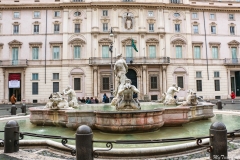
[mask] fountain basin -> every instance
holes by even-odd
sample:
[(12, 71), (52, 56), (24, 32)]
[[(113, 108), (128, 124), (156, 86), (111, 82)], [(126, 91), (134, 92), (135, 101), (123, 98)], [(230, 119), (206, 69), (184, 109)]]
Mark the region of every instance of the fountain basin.
[(96, 120), (95, 125), (96, 128), (102, 131), (109, 132), (117, 132), (121, 133), (132, 132), (144, 132), (157, 130), (161, 127), (162, 127), (164, 123), (162, 115), (163, 113), (163, 109), (156, 109), (158, 110), (140, 111), (129, 111), (127, 112), (123, 111), (115, 112), (111, 112), (111, 114), (108, 112), (95, 111), (96, 116)]
[(79, 126), (84, 124), (89, 126), (93, 129), (98, 129), (104, 132), (116, 132), (120, 133), (131, 132), (145, 132), (157, 130), (163, 126), (180, 126), (191, 121), (211, 118), (214, 116), (213, 111), (213, 104), (209, 103), (205, 103), (197, 106), (172, 107), (158, 108), (147, 110), (125, 111), (112, 111), (94, 110), (94, 107), (90, 110), (85, 111), (76, 109), (66, 110), (51, 110), (39, 107), (35, 107), (29, 108), (31, 114), (30, 117), (30, 122), (37, 125), (49, 125), (58, 126), (56, 125), (64, 126), (70, 128), (77, 129)]

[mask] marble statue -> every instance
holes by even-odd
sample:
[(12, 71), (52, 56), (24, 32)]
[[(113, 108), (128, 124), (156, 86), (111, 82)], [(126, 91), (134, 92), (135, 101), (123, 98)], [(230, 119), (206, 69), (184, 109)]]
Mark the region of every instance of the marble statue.
[(115, 63), (114, 68), (114, 72), (117, 79), (117, 84), (115, 92), (115, 96), (118, 96), (117, 93), (119, 86), (123, 86), (125, 84), (126, 74), (125, 76), (126, 72), (127, 74), (128, 68), (126, 61), (123, 59), (122, 54), (118, 54), (117, 57), (118, 60)]
[(129, 13), (128, 12), (126, 17), (125, 24), (125, 29), (129, 30), (133, 28), (133, 23), (132, 18), (129, 14), (128, 16)]
[(65, 100), (59, 92), (54, 92), (56, 93), (52, 93), (52, 96), (48, 101), (45, 107), (45, 108), (54, 109), (66, 109), (70, 108), (67, 101)]
[(141, 109), (139, 101), (138, 101), (136, 97), (134, 100), (133, 95), (134, 93), (139, 94), (139, 90), (133, 85), (131, 85), (131, 80), (129, 79), (125, 79), (125, 84), (119, 88), (118, 93), (119, 97), (120, 97), (116, 105), (116, 109), (119, 110), (139, 110)]
[(77, 108), (78, 107), (78, 103), (75, 91), (72, 89), (71, 90), (71, 86), (68, 86), (67, 88), (63, 90), (63, 94), (66, 95), (68, 95), (68, 102), (70, 107)]
[(164, 102), (164, 105), (176, 105), (177, 103), (175, 97), (174, 99), (174, 94), (177, 92), (179, 92), (181, 88), (176, 86), (176, 84), (174, 84), (170, 87), (169, 88), (168, 90), (167, 90)]
[(114, 66), (114, 71), (115, 75), (117, 78), (117, 85), (114, 94), (115, 97), (113, 99), (111, 103), (111, 105), (116, 106), (116, 109), (119, 110), (137, 110), (141, 109), (140, 104), (137, 98), (133, 98), (134, 93), (135, 94), (139, 94), (139, 90), (133, 85), (131, 85), (131, 80), (126, 77), (126, 74), (128, 70), (128, 67), (125, 60), (123, 59), (121, 54), (118, 54), (117, 56), (118, 60), (116, 62)]
[(188, 93), (187, 98), (186, 96), (186, 101), (183, 101), (181, 105), (182, 106), (196, 106), (198, 103), (197, 97), (195, 92), (193, 90), (189, 90)]

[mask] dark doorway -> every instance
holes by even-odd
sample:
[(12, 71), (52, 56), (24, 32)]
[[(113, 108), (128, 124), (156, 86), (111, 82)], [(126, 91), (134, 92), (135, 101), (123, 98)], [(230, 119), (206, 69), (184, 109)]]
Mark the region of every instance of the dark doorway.
[(128, 71), (126, 75), (128, 79), (130, 79), (132, 82), (132, 86), (133, 84), (136, 88), (137, 86), (137, 76), (136, 72), (132, 69), (128, 69)]
[(235, 77), (236, 89), (236, 96), (240, 96), (240, 71), (236, 71), (235, 73)]
[(17, 99), (17, 101), (21, 101), (21, 73), (9, 73), (8, 85), (9, 91), (9, 100), (10, 102), (10, 97), (13, 95), (11, 94), (15, 94), (15, 96)]

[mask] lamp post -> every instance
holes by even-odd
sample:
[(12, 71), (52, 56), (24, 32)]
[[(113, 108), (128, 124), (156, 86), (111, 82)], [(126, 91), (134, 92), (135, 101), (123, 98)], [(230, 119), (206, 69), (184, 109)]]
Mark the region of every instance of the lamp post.
[[(112, 57), (113, 47), (113, 41), (110, 45), (109, 50), (111, 53), (111, 71), (110, 86), (110, 93), (111, 91), (110, 99), (110, 103), (114, 97), (113, 94), (113, 72), (112, 61), (113, 55)], [(110, 36), (111, 37), (115, 38), (114, 37), (114, 35), (111, 27)]]

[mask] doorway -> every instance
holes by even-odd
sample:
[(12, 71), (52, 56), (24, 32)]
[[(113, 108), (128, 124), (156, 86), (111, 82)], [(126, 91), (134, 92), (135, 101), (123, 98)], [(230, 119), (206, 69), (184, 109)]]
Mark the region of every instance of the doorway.
[(235, 73), (235, 77), (236, 91), (236, 96), (240, 96), (240, 71), (236, 71)]
[(21, 101), (21, 73), (9, 73), (8, 87), (9, 89), (9, 102), (10, 100), (10, 96), (11, 98), (12, 94), (15, 94), (15, 96), (17, 100), (17, 101)]
[(136, 72), (132, 69), (128, 69), (128, 72), (126, 74), (127, 78), (131, 80), (132, 81), (132, 85), (134, 85), (137, 89), (137, 76)]

